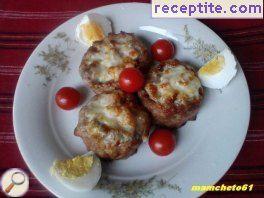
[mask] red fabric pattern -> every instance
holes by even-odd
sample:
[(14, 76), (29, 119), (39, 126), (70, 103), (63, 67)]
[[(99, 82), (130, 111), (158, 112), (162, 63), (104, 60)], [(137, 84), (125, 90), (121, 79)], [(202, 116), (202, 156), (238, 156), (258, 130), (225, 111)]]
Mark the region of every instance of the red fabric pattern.
[[(90, 9), (104, 5), (122, 2), (131, 2), (128, 0), (124, 1), (118, 0), (103, 0), (99, 1), (85, 0), (64, 0), (60, 1), (48, 0), (1, 0), (0, 3), (0, 160), (0, 175), (7, 169), (13, 167), (21, 168), (28, 172), (30, 176), (30, 189), (26, 196), (33, 197), (52, 197), (53, 195), (40, 184), (30, 172), (23, 160), (19, 152), (14, 136), (12, 118), (12, 109), (14, 92), (19, 75), (27, 59), (33, 50), (44, 37), (61, 23), (82, 12)], [(236, 197), (246, 197), (250, 196), (259, 197), (264, 193), (264, 127), (263, 123), (264, 111), (264, 58), (263, 54), (264, 48), (264, 20), (201, 20), (219, 34), (222, 38), (231, 48), (236, 55), (242, 66), (249, 84), (252, 105), (251, 120), (246, 140), (239, 155), (230, 169), (218, 183), (227, 185), (230, 184), (254, 183), (254, 189), (252, 192), (240, 193), (236, 192), (224, 193), (225, 196)], [(206, 193), (203, 197), (218, 197), (221, 193)], [(149, 2), (144, 0), (139, 2)]]

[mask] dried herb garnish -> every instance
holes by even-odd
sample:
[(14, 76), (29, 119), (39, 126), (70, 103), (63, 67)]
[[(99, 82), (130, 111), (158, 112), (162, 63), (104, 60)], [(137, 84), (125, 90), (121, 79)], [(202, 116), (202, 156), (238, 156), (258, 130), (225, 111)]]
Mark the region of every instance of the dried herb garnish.
[(68, 35), (64, 32), (59, 32), (53, 37), (56, 39), (60, 39), (64, 42), (66, 43), (67, 49), (68, 50), (74, 51), (75, 50), (72, 46), (73, 43), (77, 41), (72, 41)]
[(46, 81), (51, 81), (52, 77), (52, 76), (48, 68), (48, 66), (38, 65), (36, 67), (35, 65), (36, 73), (34, 74), (39, 74), (45, 77)]
[(43, 51), (40, 52), (39, 55), (47, 64), (48, 67), (56, 67), (62, 72), (64, 72), (70, 68), (68, 68), (69, 60), (68, 62), (68, 57), (63, 50), (60, 50), (58, 45), (53, 46), (53, 47), (50, 45), (48, 45), (48, 50), (47, 52)]
[(171, 184), (165, 180), (161, 179), (157, 179), (156, 176), (146, 180), (136, 180), (128, 182), (121, 182), (113, 181), (104, 176), (100, 180), (96, 187), (96, 189), (106, 190), (106, 191), (112, 195), (112, 198), (139, 198), (153, 196), (155, 195), (155, 190), (165, 188), (179, 192), (181, 192), (181, 188), (177, 185), (175, 184)]
[(218, 52), (219, 54), (219, 49), (218, 51), (215, 45), (206, 43), (201, 39), (200, 38), (196, 39), (192, 36), (190, 35), (189, 30), (187, 25), (185, 25), (183, 29), (184, 33), (185, 43), (189, 44), (189, 46), (185, 48), (193, 50), (193, 55), (194, 53), (195, 57), (200, 59), (205, 63), (212, 59)]
[(187, 25), (184, 25), (183, 31), (184, 29), (184, 35), (185, 41), (183, 42), (187, 42), (187, 43), (193, 40), (193, 37), (190, 35), (189, 30)]
[(59, 32), (53, 37), (56, 39), (64, 39), (68, 37), (66, 33), (64, 32)]
[(215, 45), (211, 44), (206, 44), (203, 40), (199, 39), (197, 39), (193, 44), (194, 54), (196, 57), (197, 58), (202, 58), (203, 62), (205, 63), (214, 57), (219, 52), (216, 48)]
[(54, 38), (55, 39), (60, 39), (61, 41), (66, 43), (66, 49), (65, 47), (63, 48), (60, 44), (52, 45), (48, 45), (48, 47), (47, 51), (42, 51), (38, 54), (41, 59), (45, 63), (41, 65), (37, 65), (34, 67), (36, 71), (35, 74), (38, 74), (45, 77), (45, 83), (42, 84), (46, 87), (48, 82), (52, 81), (52, 79), (56, 78), (58, 73), (66, 73), (70, 70), (69, 65), (69, 59), (70, 57), (65, 53), (69, 50), (73, 50), (74, 49), (69, 47), (73, 41), (68, 37), (66, 33), (62, 32), (58, 32)]

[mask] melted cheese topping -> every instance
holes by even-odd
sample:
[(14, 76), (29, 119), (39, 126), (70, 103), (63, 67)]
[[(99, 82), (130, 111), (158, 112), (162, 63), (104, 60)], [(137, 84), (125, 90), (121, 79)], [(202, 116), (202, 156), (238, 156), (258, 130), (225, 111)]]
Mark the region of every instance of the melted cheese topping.
[[(87, 60), (87, 64), (90, 65), (90, 74), (92, 78), (93, 79), (100, 82), (105, 82), (109, 81), (113, 79), (118, 79), (119, 74), (122, 70), (123, 69), (117, 66), (121, 64), (122, 64), (122, 58), (108, 45), (100, 45), (100, 50), (96, 53), (92, 54)], [(112, 66), (114, 65), (115, 67)]]
[(114, 41), (116, 44), (116, 49), (121, 56), (124, 57), (129, 57), (134, 60), (138, 58), (139, 54), (139, 53), (136, 49), (135, 43), (132, 42), (132, 36), (130, 35), (125, 35), (127, 36), (119, 37), (115, 37), (111, 40)]
[(146, 84), (145, 89), (149, 95), (152, 100), (161, 104), (165, 104), (169, 102), (173, 102), (176, 106), (177, 105), (185, 104), (186, 100), (189, 101), (199, 98), (199, 89), (201, 86), (200, 80), (197, 77), (194, 72), (188, 69), (183, 65), (179, 65), (175, 67), (169, 65), (165, 65), (162, 72), (158, 73), (151, 73), (153, 81)]
[(121, 143), (131, 142), (132, 140), (139, 141), (140, 139), (144, 140), (148, 137), (149, 127), (149, 115), (145, 111), (141, 110), (133, 100), (135, 99), (132, 96), (124, 94), (123, 92), (114, 92), (108, 93), (99, 94), (93, 97), (88, 104), (82, 107), (79, 114), (79, 121), (76, 130), (82, 133), (82, 138), (94, 139), (99, 145), (99, 142), (103, 142), (104, 145), (110, 145), (115, 146)]
[(86, 117), (89, 121), (95, 123), (91, 130), (99, 130), (95, 132), (102, 132), (104, 133), (108, 130), (119, 130), (119, 129), (123, 130), (127, 132), (127, 135), (132, 134), (134, 133), (136, 126), (136, 125), (133, 114), (130, 112), (128, 108), (126, 108), (120, 104), (120, 100), (117, 95), (113, 94), (101, 94), (100, 96), (95, 99), (97, 100), (92, 100), (87, 107), (86, 112)]
[(105, 83), (103, 82), (108, 82), (112, 80), (114, 81), (118, 81), (119, 76), (121, 72), (124, 68), (126, 63), (132, 63), (138, 58), (140, 54), (137, 50), (137, 44), (132, 42), (133, 38), (131, 35), (125, 35), (119, 34), (121, 35), (116, 35), (110, 40), (108, 36), (104, 39), (103, 43), (99, 44), (98, 43), (93, 46), (98, 50), (92, 53), (88, 53), (88, 57), (86, 58), (87, 64), (89, 67), (89, 74), (94, 81)]

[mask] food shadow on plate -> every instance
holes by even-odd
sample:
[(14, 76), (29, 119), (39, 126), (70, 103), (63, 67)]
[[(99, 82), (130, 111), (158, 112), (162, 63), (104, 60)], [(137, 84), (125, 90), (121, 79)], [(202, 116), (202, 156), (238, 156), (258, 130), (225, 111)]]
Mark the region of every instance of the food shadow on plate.
[[(135, 37), (136, 35), (138, 39), (144, 43), (142, 44), (145, 44), (147, 48), (148, 49), (150, 49), (150, 48), (152, 44), (149, 40), (145, 38), (145, 36), (139, 34), (135, 34)], [(150, 54), (150, 51), (148, 50), (149, 51)]]
[(198, 72), (198, 71), (200, 68), (198, 65), (192, 62), (185, 60), (182, 61), (182, 62), (187, 65), (188, 65), (196, 71), (194, 72)]
[(89, 90), (87, 86), (83, 85), (77, 87), (76, 88), (79, 92), (81, 95), (81, 99), (79, 105), (80, 106), (86, 105), (84, 104), (87, 102), (88, 102), (89, 97), (92, 95)]

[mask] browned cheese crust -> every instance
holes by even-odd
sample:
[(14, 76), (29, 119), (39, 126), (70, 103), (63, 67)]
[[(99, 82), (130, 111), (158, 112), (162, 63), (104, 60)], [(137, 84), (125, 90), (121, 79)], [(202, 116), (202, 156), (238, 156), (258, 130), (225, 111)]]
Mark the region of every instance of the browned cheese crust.
[(147, 70), (150, 59), (148, 54), (147, 49), (143, 43), (136, 37), (131, 33), (120, 32), (119, 34), (110, 34), (101, 41), (95, 41), (85, 54), (82, 60), (80, 67), (80, 74), (83, 80), (87, 82), (92, 89), (97, 93), (101, 93), (107, 91), (111, 91), (119, 89), (118, 81), (119, 75), (124, 68), (128, 65), (135, 65), (135, 67), (143, 71), (143, 72)]
[(94, 151), (99, 157), (107, 159), (118, 159), (125, 158), (133, 154), (137, 149), (141, 142), (147, 140), (150, 126), (150, 117), (143, 107), (137, 104), (133, 95), (127, 94), (120, 91), (99, 94), (93, 97), (87, 105), (83, 106), (79, 113), (79, 121), (74, 133), (77, 136), (81, 137), (88, 150)]
[(145, 87), (138, 94), (143, 104), (151, 113), (156, 124), (172, 128), (182, 126), (186, 121), (190, 120), (195, 119), (197, 112), (198, 114), (199, 107), (203, 98), (203, 89), (195, 71), (190, 67), (182, 63), (177, 60), (168, 60), (161, 63), (155, 66), (151, 69), (147, 79)]

